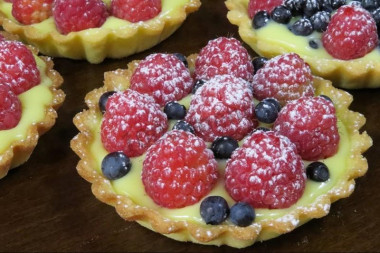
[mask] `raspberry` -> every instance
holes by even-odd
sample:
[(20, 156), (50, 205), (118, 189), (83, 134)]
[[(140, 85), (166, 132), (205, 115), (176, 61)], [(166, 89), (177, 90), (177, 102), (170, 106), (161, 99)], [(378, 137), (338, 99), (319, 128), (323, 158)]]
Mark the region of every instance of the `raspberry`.
[(159, 53), (150, 55), (139, 63), (130, 80), (131, 85), (130, 88), (143, 94), (147, 94), (153, 97), (157, 103), (163, 106), (168, 102), (179, 100), (187, 95), (191, 90), (193, 82), (189, 71), (181, 61), (175, 56), (171, 54), (164, 54)]
[(247, 51), (237, 39), (233, 38), (219, 37), (219, 38), (209, 41), (207, 45), (203, 48), (201, 50), (195, 62), (195, 75), (197, 80), (207, 80), (217, 75), (230, 74), (244, 79), (248, 81), (252, 81), (253, 71), (253, 65)]
[(228, 136), (240, 140), (257, 126), (257, 122), (254, 118), (254, 109), (253, 98), (250, 84), (243, 79), (228, 75), (216, 76), (208, 81), (196, 91), (192, 98), (188, 112), (185, 120), (193, 126), (197, 135), (201, 137), (206, 141), (214, 141), (215, 137)]
[(269, 13), (276, 7), (282, 5), (284, 1), (285, 0), (250, 0), (248, 6), (248, 13), (250, 18), (252, 19), (257, 12), (262, 11), (266, 11)]
[(375, 21), (369, 12), (358, 6), (346, 5), (339, 8), (336, 13), (332, 16), (331, 20), (322, 36), (322, 43), (328, 53), (338, 59), (347, 60), (359, 58), (365, 55), (371, 51), (377, 46), (378, 42), (377, 30)]
[(53, 0), (33, 0), (35, 1), (27, 0), (13, 0), (12, 10), (12, 14), (16, 20), (23, 24), (28, 25), (41, 22), (48, 18), (52, 15), (52, 8)]
[(217, 163), (211, 150), (207, 149), (206, 143), (198, 137), (188, 132), (178, 130), (174, 130), (167, 133), (148, 149), (146, 157), (143, 163), (142, 176), (142, 180), (147, 193), (158, 205), (169, 208), (179, 208), (197, 203), (200, 200), (211, 191), (218, 178)]
[(227, 191), (234, 200), (238, 202), (247, 202), (255, 208), (286, 208), (292, 205), (302, 196), (305, 186), (306, 176), (302, 159), (297, 153), (295, 145), (287, 138), (272, 131), (255, 131), (252, 135), (245, 140), (242, 147), (234, 151), (230, 160), (227, 161), (225, 176), (225, 186)]
[(162, 112), (158, 104), (157, 105), (152, 98), (129, 89), (123, 93), (121, 92), (116, 93), (109, 98), (106, 106), (106, 110), (101, 127), (101, 138), (105, 149), (109, 152), (123, 151), (129, 157), (134, 157), (142, 154), (158, 139), (165, 133), (168, 127), (168, 123), (166, 115)]
[(106, 20), (108, 16), (107, 9), (105, 3), (101, 0), (55, 0), (53, 7), (53, 15), (57, 28), (61, 33), (65, 34), (76, 31), (80, 31), (85, 29), (94, 28), (100, 27)]
[(326, 158), (332, 156), (337, 152), (339, 141), (339, 135), (337, 125), (337, 120), (333, 103), (322, 97), (304, 97), (288, 103), (280, 112), (277, 119), (274, 124), (274, 130), (283, 135), (287, 136), (297, 147), (298, 152), (304, 160), (317, 160)]
[(0, 130), (4, 130), (12, 128), (16, 126), (20, 120), (22, 111), (22, 106), (20, 101), (17, 96), (13, 93), (9, 87), (9, 86), (0, 84)]
[(281, 105), (285, 105), (288, 101), (296, 99), (302, 96), (314, 96), (314, 89), (312, 85), (313, 78), (309, 67), (296, 53), (291, 53), (278, 56), (271, 59), (257, 72), (253, 79), (253, 88), (255, 97), (260, 100), (271, 97), (277, 99)]
[(17, 95), (31, 88), (40, 83), (40, 74), (34, 57), (32, 53), (25, 45), (20, 42), (3, 40), (4, 41), (0, 41), (0, 84), (4, 84), (9, 86), (13, 92)]
[(111, 5), (111, 11), (112, 15), (125, 20), (135, 23), (141, 21), (145, 21), (153, 18), (157, 16), (161, 11), (162, 5), (160, 0), (112, 0)]

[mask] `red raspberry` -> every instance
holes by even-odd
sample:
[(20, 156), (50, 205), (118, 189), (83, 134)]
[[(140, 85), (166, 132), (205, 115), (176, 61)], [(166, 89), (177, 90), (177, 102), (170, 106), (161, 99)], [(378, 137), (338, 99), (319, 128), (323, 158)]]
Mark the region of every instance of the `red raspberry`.
[(53, 0), (13, 0), (12, 10), (12, 14), (16, 20), (23, 24), (28, 25), (41, 22), (48, 18), (52, 15), (52, 8)]
[(332, 17), (327, 29), (322, 36), (322, 43), (328, 53), (338, 59), (347, 60), (359, 58), (365, 55), (374, 49), (378, 44), (378, 38), (376, 24), (370, 13), (361, 7), (350, 5), (346, 5), (339, 8), (335, 14)]
[(142, 154), (158, 139), (165, 133), (168, 127), (168, 121), (166, 116), (161, 110), (158, 104), (157, 105), (152, 98), (129, 89), (123, 93), (119, 92), (113, 95), (109, 98), (106, 106), (106, 110), (101, 127), (101, 139), (106, 150), (110, 152), (123, 151), (129, 157), (134, 157)]
[(247, 51), (237, 39), (233, 38), (219, 37), (219, 38), (209, 41), (207, 45), (203, 48), (201, 50), (195, 62), (195, 73), (196, 79), (208, 80), (216, 75), (230, 74), (244, 79), (248, 81), (252, 81), (253, 73), (253, 67), (250, 56)]
[(225, 176), (225, 186), (227, 191), (234, 200), (238, 202), (246, 202), (257, 208), (287, 208), (296, 202), (302, 195), (305, 187), (306, 177), (303, 161), (296, 151), (295, 145), (287, 138), (271, 131), (267, 132), (261, 131), (256, 131), (249, 137), (244, 142), (243, 146), (235, 150), (232, 155), (231, 159), (227, 161)]
[(80, 31), (85, 29), (94, 28), (100, 27), (106, 20), (108, 16), (107, 9), (105, 3), (101, 0), (55, 0), (53, 7), (53, 14), (57, 28), (61, 33), (65, 34), (76, 31)]
[(162, 5), (160, 0), (112, 0), (111, 5), (111, 11), (112, 15), (125, 20), (135, 23), (141, 21), (145, 21), (153, 18), (157, 16), (161, 11)]
[(259, 69), (253, 79), (253, 88), (255, 97), (260, 100), (271, 97), (275, 98), (283, 105), (287, 103), (288, 101), (296, 99), (302, 96), (314, 96), (314, 89), (312, 85), (313, 79), (309, 66), (295, 53), (291, 53), (278, 56), (269, 60), (261, 69)]
[(31, 88), (40, 83), (40, 74), (34, 57), (32, 53), (25, 45), (20, 42), (3, 40), (4, 41), (0, 41), (0, 84), (4, 84), (9, 86), (13, 92), (17, 95)]
[(146, 157), (143, 163), (142, 175), (142, 179), (146, 192), (158, 205), (169, 208), (179, 208), (194, 204), (198, 202), (211, 191), (218, 178), (217, 163), (211, 150), (207, 148), (206, 143), (198, 137), (188, 132), (179, 130), (174, 130), (169, 132), (148, 149)]
[(177, 57), (171, 54), (164, 54), (159, 53), (150, 55), (139, 63), (131, 78), (130, 83), (131, 84), (130, 88), (143, 94), (147, 94), (153, 97), (157, 103), (162, 106), (166, 104), (167, 102), (179, 100), (187, 95), (191, 90), (193, 83), (189, 70), (185, 66)]
[(4, 130), (12, 128), (16, 126), (20, 120), (22, 112), (22, 107), (21, 103), (19, 99), (11, 90), (8, 85), (1, 85), (0, 83), (0, 130)]
[(250, 18), (252, 19), (257, 12), (262, 11), (266, 11), (269, 13), (277, 6), (282, 5), (284, 1), (285, 0), (250, 0), (248, 6), (248, 13)]
[(304, 97), (297, 100), (290, 102), (280, 111), (279, 115), (274, 124), (274, 130), (283, 135), (287, 136), (297, 147), (298, 152), (304, 160), (317, 160), (326, 158), (332, 156), (337, 152), (339, 141), (339, 135), (337, 125), (337, 119), (334, 106), (331, 102), (322, 97)]
[(229, 136), (239, 141), (257, 126), (257, 122), (254, 118), (254, 109), (253, 98), (250, 84), (243, 79), (228, 75), (216, 76), (208, 81), (196, 91), (192, 98), (188, 112), (185, 120), (193, 126), (197, 135), (201, 137), (206, 141), (214, 141), (215, 138), (221, 136)]

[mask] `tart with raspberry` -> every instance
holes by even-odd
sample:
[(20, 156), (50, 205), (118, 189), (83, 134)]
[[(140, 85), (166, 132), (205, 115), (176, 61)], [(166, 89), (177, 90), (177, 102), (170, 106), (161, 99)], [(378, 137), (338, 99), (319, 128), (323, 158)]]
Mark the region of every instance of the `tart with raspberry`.
[(164, 0), (143, 1), (131, 0), (49, 0), (28, 1), (24, 0), (0, 0), (0, 23), (6, 31), (17, 35), (24, 41), (37, 47), (41, 53), (51, 56), (75, 59), (85, 59), (92, 63), (100, 63), (106, 58), (121, 58), (150, 48), (167, 38), (179, 27), (189, 14), (197, 10), (200, 6), (200, 0), (180, 0), (176, 1)]
[(362, 88), (373, 88), (380, 87), (379, 79), (380, 75), (380, 54), (378, 36), (380, 17), (380, 5), (375, 1), (360, 1), (338, 0), (329, 1), (315, 0), (273, 0), (269, 1), (259, 0), (227, 0), (226, 5), (229, 10), (227, 17), (231, 23), (239, 27), (239, 34), (244, 41), (261, 56), (268, 57), (273, 57), (280, 54), (294, 52), (300, 55), (310, 66), (314, 74), (332, 81), (335, 86), (349, 89)]
[(142, 60), (129, 63), (127, 69), (120, 69), (105, 73), (104, 86), (88, 93), (85, 100), (89, 108), (75, 116), (74, 123), (80, 132), (71, 142), (71, 147), (80, 158), (77, 168), (80, 175), (92, 184), (92, 191), (99, 200), (115, 207), (118, 214), (126, 220), (133, 221), (173, 239), (211, 245), (227, 245), (238, 248), (247, 247), (257, 241), (267, 240), (291, 231), (309, 220), (327, 215), (332, 202), (350, 195), (354, 189), (355, 179), (367, 172), (367, 161), (361, 154), (371, 146), (372, 141), (366, 132), (358, 132), (365, 122), (364, 116), (348, 109), (353, 97), (348, 93), (333, 87), (330, 82), (313, 76), (307, 64), (296, 54), (281, 55), (272, 59), (256, 58), (252, 60), (247, 51), (237, 39), (222, 37), (211, 41), (198, 53), (186, 58), (179, 54), (152, 54)]
[(62, 90), (58, 89), (63, 80), (59, 73), (53, 70), (53, 61), (48, 57), (39, 57), (36, 49), (32, 47), (26, 46), (20, 42), (16, 41), (14, 36), (2, 32), (0, 39), (0, 63), (1, 61), (0, 85), (0, 178), (6, 176), (9, 170), (18, 166), (26, 162), (37, 144), (39, 136), (46, 132), (54, 125), (57, 115), (56, 110), (63, 103), (65, 95)]

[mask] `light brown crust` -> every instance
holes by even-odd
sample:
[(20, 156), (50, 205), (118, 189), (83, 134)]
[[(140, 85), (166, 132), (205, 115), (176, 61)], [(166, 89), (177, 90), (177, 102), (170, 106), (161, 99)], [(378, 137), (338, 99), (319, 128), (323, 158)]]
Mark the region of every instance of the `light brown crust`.
[[(198, 10), (201, 4), (200, 0), (189, 0), (174, 14), (161, 16), (153, 21), (149, 21), (149, 25), (141, 24), (137, 25), (133, 25), (133, 29), (123, 29), (123, 27), (119, 27), (112, 29), (92, 28), (97, 31), (96, 36), (90, 36), (84, 32), (73, 32), (67, 35), (60, 34), (57, 30), (44, 32), (36, 29), (33, 25), (23, 25), (19, 23), (13, 18), (8, 17), (5, 13), (0, 12), (0, 25), (7, 31), (13, 34), (17, 34), (22, 40), (37, 47), (41, 53), (51, 56), (62, 57), (74, 59), (85, 59), (92, 63), (101, 63), (106, 57), (113, 58), (120, 58), (128, 56), (135, 53), (140, 52), (152, 47), (170, 36), (183, 22), (189, 14)], [(0, 0), (0, 3), (5, 1)]]
[[(373, 88), (380, 87), (380, 59), (376, 60), (364, 60), (360, 58), (348, 61), (336, 59), (327, 59), (314, 57), (305, 55), (300, 55), (310, 66), (314, 74), (330, 81), (337, 87), (350, 89), (363, 88)], [(290, 53), (289, 50), (280, 46), (271, 44), (266, 41), (261, 41), (258, 37), (256, 31), (252, 27), (252, 22), (248, 15), (247, 6), (247, 0), (227, 0), (225, 3), (229, 10), (227, 16), (228, 20), (233, 24), (239, 26), (239, 34), (243, 41), (247, 43), (252, 49), (260, 55), (266, 57), (271, 58), (279, 54)]]
[[(45, 118), (41, 121), (29, 126), (26, 136), (23, 139), (13, 142), (5, 152), (0, 154), (0, 178), (6, 176), (9, 170), (18, 166), (27, 161), (38, 142), (39, 137), (51, 128), (54, 124), (57, 117), (57, 113), (56, 111), (64, 101), (65, 95), (62, 90), (58, 89), (63, 82), (63, 79), (59, 73), (53, 69), (54, 64), (50, 57), (40, 57), (46, 64), (46, 76), (52, 80), (52, 84), (49, 88), (52, 94), (53, 98), (50, 104), (45, 109)], [(16, 37), (2, 32), (1, 34), (8, 39), (16, 40)], [(28, 46), (28, 47), (35, 55), (39, 54), (36, 48)]]
[[(136, 204), (126, 196), (117, 194), (109, 181), (94, 169), (95, 165), (90, 153), (89, 148), (94, 133), (90, 130), (93, 119), (100, 113), (97, 105), (99, 98), (105, 91), (114, 90), (126, 90), (129, 86), (129, 79), (138, 62), (134, 61), (128, 65), (128, 69), (106, 72), (104, 86), (87, 94), (85, 99), (89, 109), (77, 114), (73, 120), (80, 132), (71, 142), (71, 147), (80, 158), (77, 168), (79, 174), (85, 179), (92, 184), (92, 193), (100, 200), (115, 207), (118, 214), (127, 221), (135, 221), (148, 228), (177, 240), (186, 241), (191, 241), (202, 244), (225, 245), (240, 248), (248, 246), (259, 240), (266, 240), (291, 231), (311, 219), (323, 217), (328, 214), (331, 203), (341, 198), (349, 196), (354, 188), (354, 179), (364, 174), (367, 170), (367, 161), (361, 154), (372, 145), (372, 141), (366, 132), (360, 134), (359, 129), (364, 125), (365, 119), (363, 115), (350, 111), (348, 107), (352, 101), (352, 96), (345, 92), (332, 87), (330, 82), (319, 78), (314, 79), (316, 93), (328, 95), (334, 101), (339, 119), (346, 125), (351, 145), (348, 160), (349, 172), (339, 181), (335, 187), (326, 194), (321, 196), (311, 205), (298, 208), (281, 218), (256, 222), (248, 227), (239, 227), (229, 224), (212, 226), (196, 224), (188, 221), (175, 221), (164, 217), (156, 211)], [(190, 69), (193, 69), (196, 54), (188, 58)]]

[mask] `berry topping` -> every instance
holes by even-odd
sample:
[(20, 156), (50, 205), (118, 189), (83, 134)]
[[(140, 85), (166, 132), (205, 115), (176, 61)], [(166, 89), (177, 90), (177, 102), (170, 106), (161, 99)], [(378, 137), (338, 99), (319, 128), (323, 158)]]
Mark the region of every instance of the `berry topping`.
[(270, 16), (267, 11), (260, 11), (256, 13), (252, 21), (252, 24), (253, 28), (258, 29), (265, 26), (268, 22), (270, 18)]
[(197, 57), (195, 64), (195, 73), (196, 79), (208, 80), (216, 75), (230, 74), (244, 79), (248, 81), (252, 81), (253, 71), (253, 66), (248, 52), (236, 38), (220, 37), (219, 38), (209, 41), (207, 45), (202, 49)]
[(277, 119), (274, 124), (274, 130), (288, 137), (297, 147), (298, 152), (304, 160), (317, 160), (326, 158), (332, 156), (337, 152), (339, 141), (339, 136), (337, 124), (337, 119), (333, 103), (319, 96), (317, 97), (304, 97), (288, 103), (280, 112)]
[(105, 113), (106, 109), (106, 105), (109, 98), (111, 96), (117, 92), (115, 91), (109, 91), (104, 93), (103, 93), (100, 98), (99, 101), (99, 108), (103, 114)]
[(225, 159), (229, 159), (231, 156), (234, 150), (238, 148), (239, 146), (238, 142), (232, 138), (227, 136), (223, 136), (225, 137), (219, 137), (215, 139), (212, 144), (211, 149), (214, 153), (214, 155), (216, 158)]
[(269, 97), (276, 98), (282, 106), (287, 102), (303, 96), (313, 96), (314, 92), (312, 84), (312, 75), (309, 66), (297, 54), (291, 53), (278, 56), (268, 60), (264, 67), (259, 70), (254, 77), (253, 84), (254, 95), (257, 99), (262, 100)]
[(202, 86), (205, 82), (205, 81), (200, 79), (196, 81), (194, 85), (192, 90), (192, 94), (195, 94), (196, 90)]
[(319, 96), (331, 102), (333, 102), (331, 98), (325, 95), (321, 95)]
[(345, 5), (347, 0), (331, 0), (331, 4), (333, 8), (333, 9), (337, 9), (342, 6)]
[(328, 24), (330, 21), (330, 13), (329, 13), (325, 11), (321, 11), (314, 14), (314, 15), (310, 17), (310, 20), (314, 29), (315, 30), (319, 32), (324, 32), (327, 28)]
[(274, 122), (276, 119), (278, 115), (278, 110), (274, 104), (267, 100), (263, 100), (256, 105), (255, 110), (255, 115), (258, 121), (269, 124)]
[(230, 216), (229, 218), (232, 223), (236, 225), (241, 227), (245, 227), (251, 225), (254, 220), (256, 216), (254, 208), (250, 205), (246, 203), (242, 202), (238, 202), (231, 207), (230, 212)]
[(226, 220), (230, 212), (230, 210), (228, 204), (224, 198), (219, 196), (209, 196), (202, 201), (200, 207), (200, 213), (202, 218), (205, 222), (207, 224), (213, 225), (217, 225), (221, 223), (225, 220)]
[(304, 5), (305, 4), (305, 0), (285, 0), (283, 4), (283, 5), (291, 11), (293, 16), (296, 16), (302, 14)]
[(254, 74), (256, 74), (258, 70), (262, 68), (268, 60), (267, 58), (263, 57), (257, 57), (253, 59), (252, 62), (254, 69)]
[(292, 30), (290, 31), (296, 35), (305, 36), (306, 36), (310, 35), (313, 31), (313, 26), (310, 20), (306, 18), (301, 18), (292, 24), (289, 29)]
[(330, 177), (328, 168), (324, 163), (320, 162), (312, 162), (314, 163), (310, 163), (306, 168), (306, 174), (308, 178), (314, 181), (319, 182), (324, 182), (328, 180), (329, 178)]
[(178, 53), (174, 53), (173, 55), (177, 57), (182, 63), (183, 61), (183, 63), (187, 69), (188, 66), (188, 62), (186, 56), (182, 55), (184, 54)]
[(275, 7), (271, 13), (271, 17), (275, 22), (285, 24), (289, 23), (290, 19), (292, 18), (292, 14), (291, 11), (284, 6), (280, 6), (282, 5)]
[(189, 132), (193, 134), (195, 134), (195, 130), (194, 129), (188, 122), (181, 120), (180, 120), (176, 122), (172, 129), (173, 130), (180, 130)]
[(193, 83), (189, 70), (184, 65), (177, 57), (172, 54), (164, 54), (158, 53), (156, 54), (152, 54), (145, 58), (144, 60), (140, 61), (132, 76), (130, 81), (131, 85), (130, 89), (152, 96), (159, 105), (163, 106), (168, 102), (173, 101), (177, 101), (186, 96), (191, 90)]
[(135, 23), (141, 21), (145, 21), (153, 18), (157, 16), (161, 11), (162, 5), (160, 0), (111, 0), (111, 14), (119, 18)]
[(164, 107), (164, 113), (167, 115), (168, 119), (184, 119), (186, 115), (186, 110), (185, 106), (180, 104), (177, 102), (168, 102)]
[(101, 169), (105, 177), (111, 180), (115, 180), (120, 178), (126, 175), (130, 170), (132, 165), (130, 159), (122, 152), (114, 152), (107, 154), (102, 161), (101, 165)]
[(142, 179), (146, 192), (154, 201), (158, 205), (169, 208), (179, 208), (196, 203), (211, 191), (218, 178), (217, 163), (211, 150), (207, 149), (206, 143), (198, 137), (188, 132), (184, 131), (173, 130), (167, 133), (148, 149), (146, 156), (143, 162)]
[(265, 132), (261, 131), (255, 131), (252, 135), (245, 140), (242, 147), (234, 151), (231, 158), (227, 162), (225, 176), (225, 186), (227, 191), (234, 200), (238, 202), (245, 202), (256, 208), (287, 208), (296, 202), (302, 195), (304, 190), (306, 178), (303, 161), (297, 153), (296, 146), (287, 138), (272, 131)]
[(328, 53), (338, 59), (347, 60), (359, 58), (365, 55), (374, 49), (378, 45), (378, 40), (376, 24), (370, 13), (363, 8), (351, 5), (346, 5), (339, 8), (336, 13), (332, 16), (331, 20), (322, 36), (322, 43)]
[(57, 29), (63, 34), (67, 34), (71, 32), (80, 31), (85, 29), (94, 28), (100, 27), (106, 20), (108, 16), (107, 9), (105, 3), (101, 0), (55, 0), (53, 6), (53, 15)]
[(0, 84), (0, 130), (3, 130), (10, 129), (16, 126), (19, 122), (21, 118), (22, 110), (22, 106), (20, 101), (18, 97), (10, 90), (9, 86)]
[(162, 136), (166, 131), (168, 127), (167, 117), (161, 110), (158, 104), (149, 96), (143, 95), (135, 91), (128, 89), (124, 93), (119, 92), (109, 97), (106, 107), (106, 110), (101, 127), (101, 138), (105, 148), (108, 152), (123, 151), (129, 157), (139, 156), (147, 150), (149, 146)]
[(13, 92), (17, 95), (26, 91), (40, 83), (40, 74), (34, 57), (32, 53), (25, 45), (20, 42), (3, 40), (4, 41), (0, 41), (0, 84), (4, 84), (9, 86)]
[(310, 40), (309, 42), (309, 46), (314, 49), (318, 49), (319, 47), (318, 43), (314, 40)]
[(201, 137), (206, 141), (214, 141), (216, 137), (223, 136), (229, 136), (239, 141), (254, 128), (257, 124), (253, 113), (254, 109), (253, 98), (250, 84), (243, 79), (228, 75), (216, 76), (208, 81), (193, 95), (188, 112), (186, 116), (186, 121), (190, 123), (194, 128), (197, 135)]
[(305, 17), (309, 17), (316, 13), (316, 12), (320, 10), (321, 6), (321, 0), (305, 0), (305, 2), (303, 8), (303, 13)]
[(53, 0), (33, 0), (35, 1), (27, 0), (13, 0), (12, 10), (12, 14), (16, 20), (23, 24), (28, 25), (41, 22), (48, 18), (52, 15), (52, 8)]
[(282, 4), (284, 0), (250, 0), (248, 4), (248, 12), (249, 16), (251, 19), (260, 11), (265, 11), (269, 13), (277, 6), (281, 5)]

